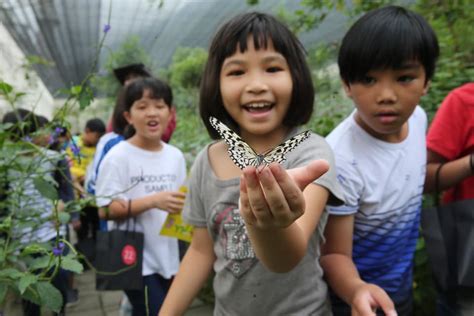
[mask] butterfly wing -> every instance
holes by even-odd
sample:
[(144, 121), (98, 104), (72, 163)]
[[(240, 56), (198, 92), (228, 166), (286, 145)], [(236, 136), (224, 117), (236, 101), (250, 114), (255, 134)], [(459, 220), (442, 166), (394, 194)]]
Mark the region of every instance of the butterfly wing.
[(311, 131), (305, 131), (300, 133), (289, 139), (283, 143), (274, 148), (265, 154), (263, 160), (266, 165), (267, 165), (273, 162), (281, 163), (285, 161), (286, 159), (285, 155), (296, 147), (305, 140), (311, 135)]
[(211, 124), (228, 145), (228, 150), (230, 157), (235, 164), (241, 169), (245, 168), (247, 166), (253, 166), (257, 167), (260, 161), (259, 157), (255, 152), (248, 144), (243, 141), (239, 135), (234, 132), (224, 124), (214, 117), (209, 118)]

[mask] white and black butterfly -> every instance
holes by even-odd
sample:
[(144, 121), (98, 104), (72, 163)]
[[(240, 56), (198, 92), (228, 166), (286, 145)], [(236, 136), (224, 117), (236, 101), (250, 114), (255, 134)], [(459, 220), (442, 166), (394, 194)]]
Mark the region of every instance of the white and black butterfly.
[(230, 157), (237, 166), (241, 169), (245, 168), (247, 166), (252, 166), (257, 167), (262, 166), (266, 166), (273, 162), (281, 163), (285, 161), (286, 159), (285, 155), (296, 147), (311, 135), (311, 131), (305, 131), (289, 139), (283, 143), (264, 153), (260, 154), (256, 153), (247, 143), (243, 141), (241, 137), (216, 118), (211, 116), (209, 120), (211, 124), (221, 136), (227, 144)]

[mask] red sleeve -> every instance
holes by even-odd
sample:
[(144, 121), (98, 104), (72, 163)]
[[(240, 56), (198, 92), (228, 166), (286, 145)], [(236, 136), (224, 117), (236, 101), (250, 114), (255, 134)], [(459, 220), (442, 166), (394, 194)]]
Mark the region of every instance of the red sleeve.
[(172, 108), (171, 111), (171, 117), (167, 127), (162, 136), (162, 140), (167, 143), (168, 143), (176, 127), (177, 121), (176, 112), (175, 108)]
[(427, 139), (427, 145), (428, 149), (442, 156), (448, 160), (452, 160), (459, 157), (460, 153), (465, 149), (466, 129), (468, 125), (469, 113), (467, 105), (463, 103), (461, 96), (454, 90), (446, 97), (435, 115), (428, 132)]

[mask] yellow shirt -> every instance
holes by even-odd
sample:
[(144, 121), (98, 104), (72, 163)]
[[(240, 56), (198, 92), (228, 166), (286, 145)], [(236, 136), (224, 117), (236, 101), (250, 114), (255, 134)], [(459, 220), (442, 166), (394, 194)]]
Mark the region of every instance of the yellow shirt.
[[(96, 149), (95, 147), (89, 147), (83, 145), (82, 137), (74, 136), (73, 138), (74, 142), (71, 141), (69, 145), (66, 150), (66, 151), (71, 163), (71, 173), (75, 179), (84, 178), (86, 174), (87, 168), (92, 161), (95, 153)], [(77, 146), (79, 151), (72, 150), (72, 146)]]

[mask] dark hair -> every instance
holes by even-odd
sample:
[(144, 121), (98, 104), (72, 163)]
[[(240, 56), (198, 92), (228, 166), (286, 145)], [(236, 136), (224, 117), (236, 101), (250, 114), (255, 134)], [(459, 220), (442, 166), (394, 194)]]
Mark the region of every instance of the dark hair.
[(44, 116), (40, 115), (36, 115), (36, 128), (38, 129), (46, 127), (49, 123), (49, 120)]
[(115, 106), (113, 110), (112, 117), (112, 126), (113, 132), (114, 132), (119, 135), (123, 135), (126, 127), (127, 127), (128, 123), (123, 114), (125, 110), (125, 89), (121, 88), (118, 93)]
[(2, 121), (3, 124), (9, 123), (14, 124), (8, 129), (11, 133), (11, 139), (15, 141), (19, 140), (23, 137), (28, 136), (34, 133), (38, 130), (38, 117), (32, 112), (28, 110), (24, 109), (16, 109), (16, 110), (6, 113), (3, 118)]
[(292, 96), (289, 109), (283, 121), (284, 126), (293, 127), (306, 123), (312, 115), (314, 99), (314, 89), (309, 68), (305, 59), (305, 51), (302, 45), (295, 35), (282, 23), (272, 16), (264, 13), (251, 12), (238, 15), (222, 25), (212, 40), (209, 50), (209, 54), (202, 79), (200, 90), (200, 115), (211, 137), (216, 140), (219, 136), (209, 123), (209, 116), (216, 117), (235, 131), (240, 132), (236, 123), (227, 112), (224, 107), (220, 90), (220, 73), (224, 60), (235, 53), (237, 49), (244, 53), (247, 49), (247, 42), (249, 37), (253, 37), (254, 45), (257, 50), (268, 47), (268, 42), (271, 41), (275, 50), (284, 56), (289, 66), (293, 84)]
[(349, 30), (344, 37), (339, 52), (338, 63), (342, 80), (347, 84), (360, 81), (372, 70), (381, 70), (390, 68), (397, 69), (402, 67), (408, 61), (418, 61), (423, 65), (426, 75), (426, 82), (433, 77), (435, 70), (435, 64), (439, 54), (438, 40), (434, 31), (425, 19), (418, 14), (399, 6), (388, 6), (370, 11), (360, 18)]
[(163, 99), (166, 104), (170, 107), (172, 106), (173, 97), (171, 87), (166, 83), (156, 78), (150, 77), (146, 77), (144, 78), (139, 78), (135, 80), (127, 86), (125, 90), (124, 103), (124, 111), (129, 111), (132, 106), (134, 102), (142, 98), (145, 91), (149, 91), (151, 95), (149, 96), (154, 99)]
[(95, 118), (88, 120), (86, 123), (85, 128), (92, 132), (95, 132), (101, 135), (105, 134), (106, 128), (104, 123), (101, 119), (97, 118)]

